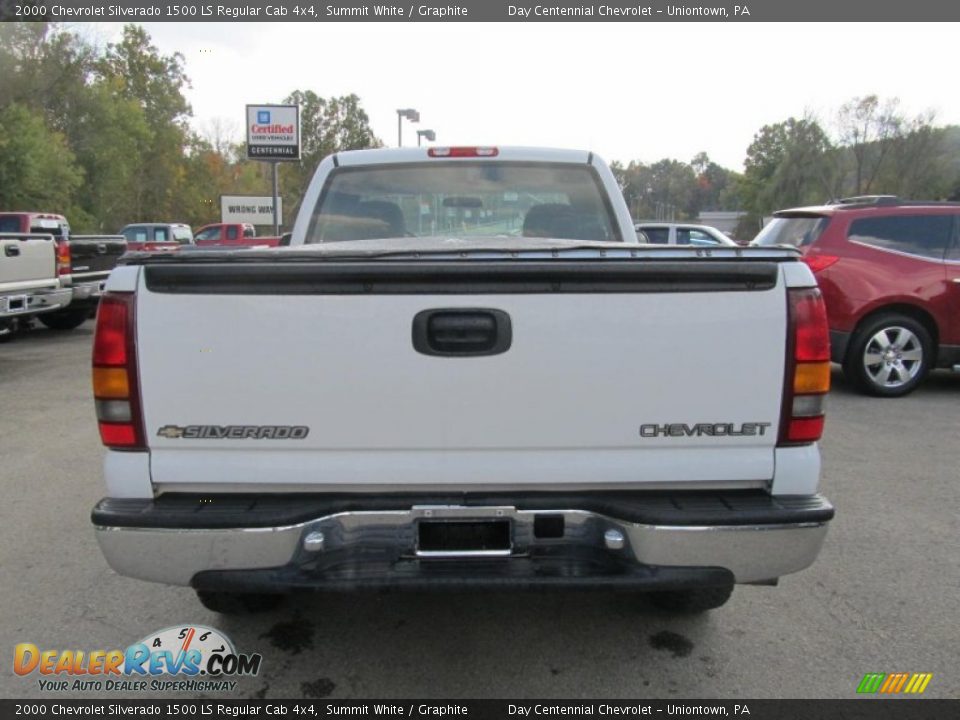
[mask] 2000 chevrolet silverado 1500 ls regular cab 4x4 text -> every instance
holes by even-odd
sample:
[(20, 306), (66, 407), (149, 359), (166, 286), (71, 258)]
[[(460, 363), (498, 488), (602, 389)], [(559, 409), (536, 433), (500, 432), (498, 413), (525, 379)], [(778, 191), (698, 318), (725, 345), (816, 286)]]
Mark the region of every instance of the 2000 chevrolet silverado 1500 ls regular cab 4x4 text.
[(829, 382), (829, 351), (824, 309), (811, 272), (792, 249), (659, 247), (638, 244), (629, 213), (608, 166), (588, 152), (498, 148), (348, 151), (323, 160), (302, 203), (290, 247), (127, 256), (110, 278), (97, 323), (93, 374), (108, 493), (91, 515), (108, 564), (125, 576), (194, 587), (207, 607), (224, 612), (265, 607), (289, 590), (388, 587), (548, 586), (643, 590), (670, 607), (699, 611), (723, 604), (736, 583), (768, 583), (809, 566), (819, 552), (834, 509), (818, 492), (823, 405)]

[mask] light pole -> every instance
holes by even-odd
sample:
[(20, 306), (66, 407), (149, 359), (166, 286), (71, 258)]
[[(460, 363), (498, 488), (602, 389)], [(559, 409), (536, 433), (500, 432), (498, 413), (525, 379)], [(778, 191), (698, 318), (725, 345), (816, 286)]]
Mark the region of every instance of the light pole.
[(414, 123), (419, 122), (420, 118), (419, 111), (411, 108), (397, 110), (398, 118), (398, 147), (402, 147), (402, 119), (405, 118)]
[(429, 129), (425, 130), (418, 130), (417, 133), (418, 147), (421, 147), (421, 138), (426, 138), (428, 141), (433, 142), (436, 140), (436, 133), (432, 130)]

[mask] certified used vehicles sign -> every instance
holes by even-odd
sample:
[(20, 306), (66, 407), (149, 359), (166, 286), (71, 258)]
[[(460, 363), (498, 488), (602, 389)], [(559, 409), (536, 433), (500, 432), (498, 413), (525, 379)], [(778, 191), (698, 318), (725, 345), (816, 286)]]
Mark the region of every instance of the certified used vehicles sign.
[(300, 159), (299, 109), (297, 105), (246, 105), (246, 119), (248, 158), (256, 160), (277, 160), (292, 161)]

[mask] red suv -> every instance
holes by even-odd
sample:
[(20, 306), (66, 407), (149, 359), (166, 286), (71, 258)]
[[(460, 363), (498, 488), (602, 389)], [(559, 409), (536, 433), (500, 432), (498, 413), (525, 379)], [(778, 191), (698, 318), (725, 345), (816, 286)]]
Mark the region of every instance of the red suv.
[(790, 245), (800, 249), (817, 278), (827, 305), (833, 361), (842, 364), (845, 376), (866, 393), (889, 397), (902, 396), (914, 390), (933, 366), (960, 369), (960, 203), (903, 201), (893, 196), (870, 196), (845, 199), (823, 206), (778, 211), (751, 244), (756, 245)]

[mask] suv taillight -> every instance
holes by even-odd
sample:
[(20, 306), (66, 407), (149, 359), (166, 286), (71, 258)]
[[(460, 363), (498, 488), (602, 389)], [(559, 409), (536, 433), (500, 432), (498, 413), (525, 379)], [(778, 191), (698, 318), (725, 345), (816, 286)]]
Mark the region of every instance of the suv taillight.
[(810, 268), (814, 274), (821, 272), (834, 264), (840, 259), (838, 256), (819, 254), (808, 253), (801, 258)]
[(788, 351), (781, 424), (778, 445), (785, 446), (811, 443), (819, 440), (823, 432), (825, 398), (830, 386), (830, 356), (829, 333), (825, 305), (819, 289), (815, 288), (790, 289), (788, 295), (789, 310)]
[(145, 450), (145, 445), (138, 384), (134, 325), (135, 315), (135, 302), (133, 293), (108, 293), (104, 294), (99, 303), (93, 349), (93, 389), (100, 434), (103, 444), (111, 449), (134, 450)]

